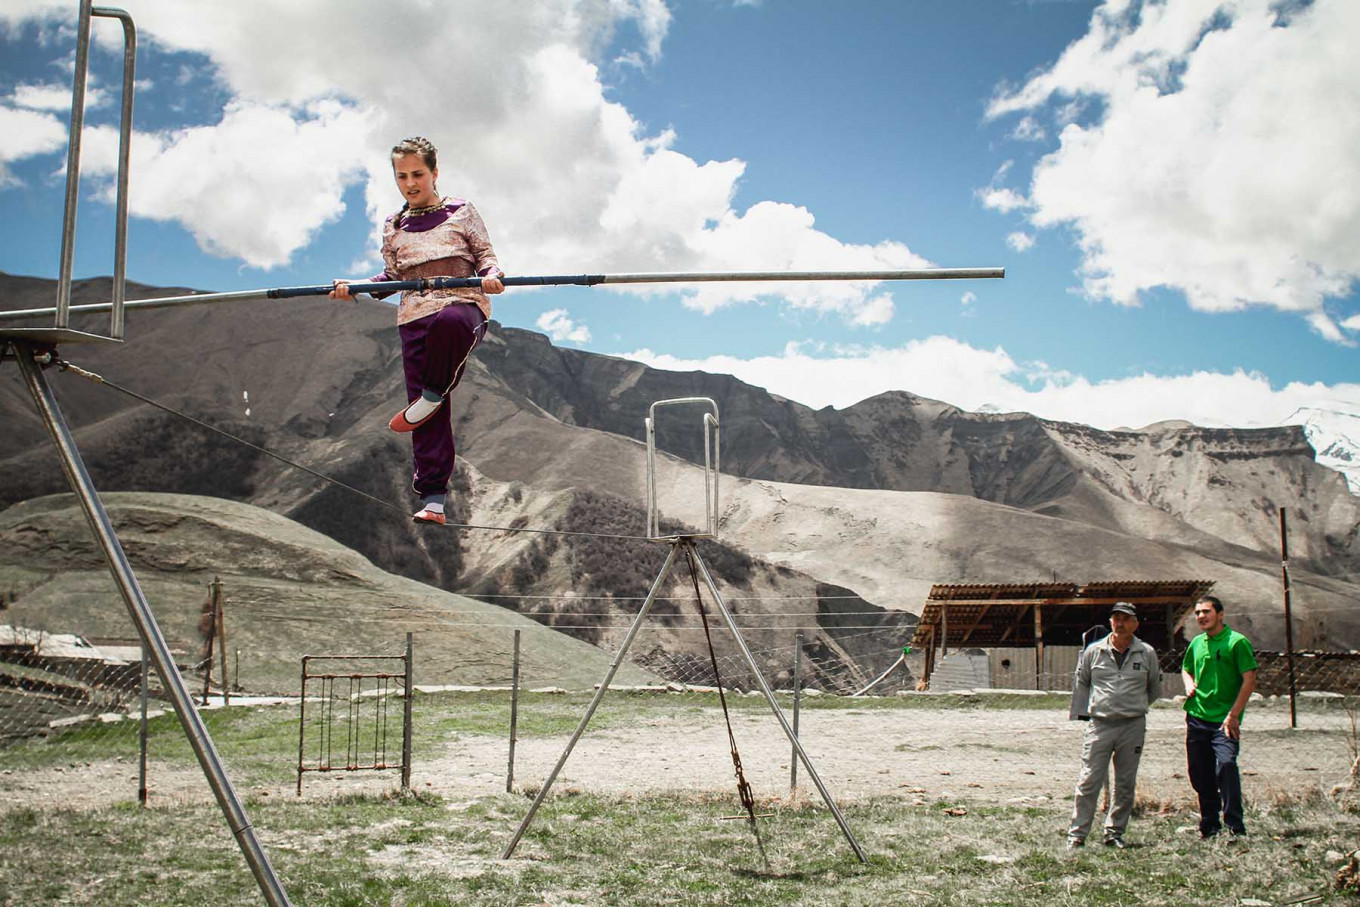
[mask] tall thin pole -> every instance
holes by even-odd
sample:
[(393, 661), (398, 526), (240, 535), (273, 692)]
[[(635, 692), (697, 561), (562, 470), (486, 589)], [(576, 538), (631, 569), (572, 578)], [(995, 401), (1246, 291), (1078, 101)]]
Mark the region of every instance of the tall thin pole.
[(172, 654), (126, 556), (109, 517), (95, 489), (55, 397), (36, 360), (37, 352), (30, 343), (12, 341), (21, 373), (57, 451), (60, 464), (109, 563), (111, 573), (154, 664), (197, 759), (269, 907), (290, 907), (291, 903), (256, 834), (208, 732), (173, 659)]
[(214, 606), (217, 624), (216, 628), (217, 648), (220, 661), (220, 672), (223, 702), (224, 707), (229, 705), (229, 690), (227, 656), (227, 640), (225, 630), (225, 605), (222, 594), (222, 584), (219, 576), (215, 576), (213, 583)]
[(55, 315), (55, 327), (62, 328), (69, 326), (74, 246), (79, 190), (80, 164), (89, 51), (91, 32), (92, 0), (81, 0), (78, 16), (73, 91), (68, 134), (68, 147), (63, 224), (56, 309), (52, 310)]
[(299, 700), (299, 734), (296, 795), (300, 797), (302, 793), (302, 782), (305, 769), (304, 756), (305, 730), (306, 725), (305, 710), (307, 683), (309, 678), (308, 669), (308, 663), (310, 656), (304, 655), (302, 659)]
[(140, 700), (138, 801), (145, 807), (148, 801), (147, 774), (148, 740), (148, 728), (149, 668), (147, 647), (142, 643), (141, 650), (140, 677)]
[(521, 630), (515, 629), (513, 639), (511, 701), (510, 724), (506, 789), (507, 793), (512, 792), (513, 785), (515, 750), (517, 739), (517, 720), (519, 685), (520, 669), (520, 652)]
[(1279, 513), (1280, 537), (1282, 565), (1283, 594), (1286, 650), (1286, 656), (1289, 679), (1290, 713), (1290, 728), (1297, 728), (1296, 695), (1296, 682), (1292, 627), (1291, 593), (1288, 564), (1287, 531), (1286, 508), (1281, 507)]
[[(801, 690), (801, 654), (803, 646), (803, 632), (796, 632), (793, 671), (793, 694), (792, 721), (793, 735), (797, 737), (799, 729)], [(797, 787), (798, 756), (796, 746), (791, 753), (790, 793), (793, 794)]]
[(409, 631), (406, 635), (405, 658), (405, 685), (403, 707), (403, 718), (402, 789), (409, 792), (413, 760), (412, 744), (413, 732), (412, 722), (413, 712), (414, 677), (413, 664), (413, 633)]
[(207, 633), (206, 650), (206, 657), (203, 663), (204, 669), (204, 679), (202, 697), (202, 706), (206, 708), (209, 704), (209, 698), (213, 658), (214, 644), (217, 628), (217, 604), (214, 584), (208, 583), (208, 600), (209, 622)]

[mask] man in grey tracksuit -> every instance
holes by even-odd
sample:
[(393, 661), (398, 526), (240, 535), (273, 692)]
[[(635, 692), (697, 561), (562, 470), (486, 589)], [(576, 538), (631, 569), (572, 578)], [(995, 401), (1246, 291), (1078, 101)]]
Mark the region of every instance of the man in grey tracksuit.
[(1073, 695), (1073, 718), (1089, 717), (1082, 750), (1082, 766), (1075, 792), (1075, 803), (1068, 834), (1069, 849), (1083, 846), (1092, 824), (1100, 793), (1104, 786), (1112, 756), (1116, 773), (1113, 796), (1104, 826), (1104, 844), (1124, 848), (1123, 835), (1134, 804), (1137, 772), (1145, 737), (1147, 712), (1160, 693), (1161, 675), (1155, 650), (1134, 635), (1138, 627), (1137, 610), (1128, 602), (1119, 602), (1111, 609), (1111, 634), (1085, 648), (1078, 660)]

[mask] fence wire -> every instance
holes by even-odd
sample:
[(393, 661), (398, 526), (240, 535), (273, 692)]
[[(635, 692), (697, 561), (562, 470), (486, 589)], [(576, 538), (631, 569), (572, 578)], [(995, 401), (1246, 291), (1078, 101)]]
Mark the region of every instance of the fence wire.
[[(978, 681), (947, 692), (923, 687), (921, 652), (905, 653), (902, 627), (853, 626), (843, 613), (830, 633), (806, 605), (790, 599), (778, 618), (753, 611), (736, 615), (758, 670), (790, 717), (795, 681), (802, 692), (800, 738), (822, 774), (841, 795), (963, 796), (1001, 803), (1064, 799), (1075, 779), (1082, 727), (1066, 718), (1070, 672), (1003, 669), (986, 652), (963, 652)], [(616, 613), (590, 625), (594, 647), (579, 642), (567, 658), (536, 642), (534, 627), (506, 612), (503, 625), (489, 626), (486, 612), (429, 612), (415, 631), (414, 788), (475, 796), (503, 791), (508, 773), (515, 622), (524, 635), (518, 674), (515, 782), (532, 790), (559, 754), (628, 629)], [(759, 693), (756, 675), (725, 625), (712, 626), (716, 661), (694, 646), (695, 616), (663, 611), (642, 624), (593, 723), (567, 770), (567, 784), (637, 792), (673, 787), (723, 790), (732, 775), (716, 697), (708, 693), (721, 680), (738, 715), (736, 729), (745, 765), (762, 796), (782, 795), (789, 788), (790, 747)], [(135, 800), (138, 793), (142, 698), (139, 647), (67, 632), (40, 631), (10, 624), (0, 629), (0, 792), (20, 802), (59, 791), (71, 803)], [(332, 710), (330, 763), (359, 744), (386, 764), (403, 731), (400, 687), (337, 683), (323, 695), (309, 691), (306, 727), (299, 726), (300, 659), (227, 645), (225, 676), (219, 650), (212, 663), (202, 663), (195, 644), (176, 646), (183, 673), (234, 783), (244, 791), (293, 797), (300, 735), (309, 761), (322, 752), (321, 710)], [(1298, 728), (1291, 728), (1285, 657), (1259, 651), (1261, 697), (1248, 708), (1241, 761), (1249, 797), (1270, 798), (1291, 791), (1329, 791), (1352, 780), (1357, 757), (1354, 718), (1360, 699), (1360, 656), (1346, 653), (1295, 653)], [(147, 696), (147, 777), (152, 803), (210, 794), (156, 675), (151, 671)], [(1188, 799), (1181, 710), (1168, 698), (1153, 709), (1139, 783), (1152, 796)], [(264, 621), (277, 630), (312, 619), (305, 604), (272, 600), (242, 582), (226, 593), (228, 620)], [(394, 773), (340, 772), (307, 776), (305, 797), (398, 785)], [(404, 641), (387, 620), (348, 652), (312, 654), (400, 655)], [(421, 644), (435, 630), (466, 632), (475, 625), (479, 642), (453, 659)], [(1166, 655), (1167, 697), (1179, 692), (1178, 656)]]

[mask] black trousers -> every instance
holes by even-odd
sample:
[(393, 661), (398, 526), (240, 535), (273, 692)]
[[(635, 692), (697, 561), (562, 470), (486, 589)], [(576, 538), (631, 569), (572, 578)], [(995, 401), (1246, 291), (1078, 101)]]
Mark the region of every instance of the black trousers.
[(1217, 834), (1225, 825), (1231, 833), (1245, 833), (1243, 801), (1237, 759), (1241, 741), (1227, 737), (1220, 724), (1204, 721), (1188, 714), (1186, 744), (1189, 777), (1198, 797), (1201, 817), (1199, 830), (1205, 836)]

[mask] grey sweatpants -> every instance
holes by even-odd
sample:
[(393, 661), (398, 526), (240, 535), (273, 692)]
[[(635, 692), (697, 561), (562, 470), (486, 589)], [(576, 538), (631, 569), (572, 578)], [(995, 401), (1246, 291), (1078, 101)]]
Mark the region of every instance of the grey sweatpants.
[(1068, 837), (1072, 840), (1084, 841), (1090, 830), (1102, 788), (1104, 787), (1112, 757), (1115, 770), (1114, 790), (1104, 829), (1106, 838), (1123, 836), (1134, 804), (1137, 772), (1146, 731), (1146, 715), (1133, 718), (1115, 719), (1092, 718), (1085, 732), (1082, 754), (1082, 766), (1075, 792), (1075, 801)]

